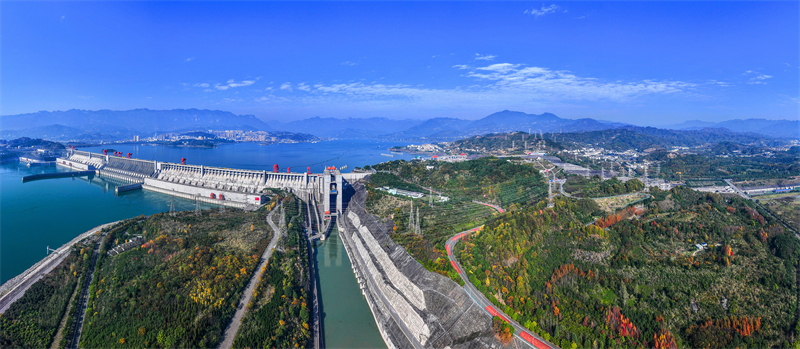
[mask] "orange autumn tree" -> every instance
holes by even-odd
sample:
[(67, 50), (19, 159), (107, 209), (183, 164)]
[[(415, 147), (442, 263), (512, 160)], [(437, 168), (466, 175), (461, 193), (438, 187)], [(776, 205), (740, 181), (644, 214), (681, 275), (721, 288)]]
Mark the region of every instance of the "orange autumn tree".
[(610, 329), (616, 333), (621, 337), (630, 337), (636, 339), (639, 337), (639, 332), (635, 325), (630, 321), (630, 319), (623, 315), (618, 307), (613, 307), (607, 311), (606, 319), (606, 323), (608, 324)]
[(602, 228), (607, 228), (618, 222), (629, 218), (633, 216), (637, 216), (642, 214), (646, 211), (643, 209), (636, 208), (632, 206), (628, 206), (614, 214), (606, 216), (608, 217), (598, 219), (594, 224)]

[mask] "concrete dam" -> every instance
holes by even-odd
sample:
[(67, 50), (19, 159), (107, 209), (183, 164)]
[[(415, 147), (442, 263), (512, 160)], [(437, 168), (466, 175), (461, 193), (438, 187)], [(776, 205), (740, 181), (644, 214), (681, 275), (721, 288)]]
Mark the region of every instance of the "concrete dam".
[(197, 201), (247, 209), (256, 209), (270, 200), (265, 188), (277, 188), (289, 190), (307, 202), (312, 202), (319, 216), (327, 223), (331, 218), (339, 215), (343, 208), (341, 190), (347, 181), (355, 181), (368, 175), (357, 173), (342, 173), (334, 168), (328, 168), (322, 173), (311, 173), (309, 169), (306, 173), (278, 172), (278, 165), (273, 166), (272, 171), (233, 169), (186, 164), (183, 158), (180, 164), (131, 158), (131, 154), (102, 154), (75, 150), (71, 150), (63, 157), (56, 158), (57, 165), (79, 171), (94, 171), (99, 176), (113, 178), (127, 182), (141, 185), (142, 189), (149, 190)]

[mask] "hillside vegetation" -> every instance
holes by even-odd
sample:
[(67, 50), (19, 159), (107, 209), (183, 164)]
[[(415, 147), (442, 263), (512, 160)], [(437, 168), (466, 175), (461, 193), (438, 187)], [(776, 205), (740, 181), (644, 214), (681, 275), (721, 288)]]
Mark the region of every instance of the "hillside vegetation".
[(21, 298), (14, 302), (5, 313), (0, 314), (0, 347), (7, 348), (41, 348), (50, 346), (57, 331), (71, 297), (79, 282), (84, 276), (89, 264), (92, 253), (91, 247), (79, 244), (71, 249), (65, 260), (43, 278), (32, 285)]
[[(192, 212), (182, 212), (173, 217), (165, 213), (125, 221), (112, 228), (106, 238), (90, 290), (90, 296), (80, 346), (95, 348), (128, 347), (166, 348), (181, 347), (215, 347), (234, 312), (242, 292), (271, 236), (271, 232), (265, 220), (265, 213), (275, 205), (270, 204), (255, 213), (230, 208), (224, 213), (206, 209), (198, 217)], [(146, 242), (140, 246), (114, 256), (109, 256), (104, 252), (134, 236), (142, 234)]]
[[(381, 172), (371, 175), (368, 187), (367, 211), (380, 217), (391, 220), (394, 224), (393, 230), (388, 232), (393, 240), (402, 246), (418, 261), (428, 269), (449, 276), (459, 282), (457, 275), (449, 265), (443, 243), (457, 233), (481, 225), (497, 211), (472, 200), (515, 208), (527, 206), (546, 196), (546, 189), (542, 177), (532, 165), (517, 163), (504, 159), (484, 158), (476, 160), (452, 163), (429, 161), (394, 161), (374, 166)], [(440, 192), (450, 200), (440, 202), (436, 193), (432, 200), (427, 196), (420, 199), (394, 195), (375, 189), (384, 186), (428, 193), (427, 187)], [(419, 216), (419, 235), (416, 228), (417, 215)], [(413, 200), (414, 217), (411, 216), (411, 204)]]
[[(638, 207), (628, 207), (591, 223), (590, 213), (598, 209), (592, 201), (559, 198), (551, 210), (543, 202), (525, 209), (508, 213), (491, 220), (480, 233), (471, 236), (457, 246), (456, 253), (473, 283), (501, 309), (528, 328), (563, 348), (679, 348), (788, 347), (797, 338), (798, 272), (799, 243), (750, 201), (695, 192), (683, 186), (667, 191), (650, 190), (654, 197)], [(708, 248), (699, 251), (695, 244), (707, 243)]]
[(304, 205), (294, 195), (281, 199), (285, 208), (285, 221), (288, 222), (286, 235), (282, 237), (281, 248), (274, 251), (258, 284), (233, 344), (237, 348), (304, 348), (308, 346), (311, 333), (310, 326), (310, 287), (308, 269), (309, 248), (303, 229)]

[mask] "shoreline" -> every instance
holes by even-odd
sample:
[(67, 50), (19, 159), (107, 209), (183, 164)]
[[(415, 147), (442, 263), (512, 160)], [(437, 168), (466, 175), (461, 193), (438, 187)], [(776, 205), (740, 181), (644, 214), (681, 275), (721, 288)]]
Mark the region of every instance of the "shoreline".
[(0, 314), (4, 313), (13, 302), (22, 297), (24, 293), (30, 286), (59, 265), (68, 254), (69, 249), (76, 243), (89, 237), (95, 233), (107, 227), (116, 224), (122, 220), (112, 222), (100, 225), (80, 234), (51, 253), (20, 274), (0, 285)]

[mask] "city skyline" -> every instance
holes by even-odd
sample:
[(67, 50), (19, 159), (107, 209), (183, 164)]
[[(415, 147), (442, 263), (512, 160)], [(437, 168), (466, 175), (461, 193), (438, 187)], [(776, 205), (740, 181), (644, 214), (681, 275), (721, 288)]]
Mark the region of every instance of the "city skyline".
[(215, 109), (254, 115), (265, 121), (288, 121), (313, 117), (387, 117), (392, 119), (450, 117), (474, 120), (504, 109), (536, 113), (551, 112), (567, 119), (590, 118), (642, 125), (663, 125), (698, 119), (708, 121), (754, 118), (796, 120), (800, 109), (798, 69), (798, 2), (690, 2), (668, 3), (633, 2), (415, 3), (260, 3), (99, 3), (4, 3), (2, 15), (2, 115), (69, 109)]

